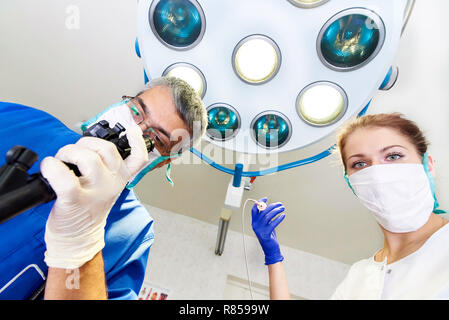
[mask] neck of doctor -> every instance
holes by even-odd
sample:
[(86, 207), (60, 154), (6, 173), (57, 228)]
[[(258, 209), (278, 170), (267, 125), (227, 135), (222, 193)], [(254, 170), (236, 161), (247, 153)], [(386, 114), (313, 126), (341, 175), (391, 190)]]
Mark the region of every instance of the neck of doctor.
[(449, 221), (433, 213), (432, 213), (428, 221), (419, 229), (415, 231), (406, 233), (393, 233), (385, 229), (381, 226), (384, 236), (384, 243), (383, 248), (376, 253), (375, 257), (375, 261), (382, 262), (387, 256), (387, 264), (389, 264), (399, 260), (418, 250), (432, 235), (442, 227), (449, 222)]

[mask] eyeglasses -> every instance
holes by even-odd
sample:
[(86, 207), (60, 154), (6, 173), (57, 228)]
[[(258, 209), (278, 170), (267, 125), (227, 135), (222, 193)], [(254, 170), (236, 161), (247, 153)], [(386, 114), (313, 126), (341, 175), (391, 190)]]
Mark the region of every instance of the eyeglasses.
[(136, 122), (139, 126), (144, 127), (142, 130), (144, 135), (149, 137), (154, 140), (156, 145), (160, 151), (161, 155), (167, 155), (171, 154), (172, 143), (170, 140), (168, 132), (160, 132), (160, 130), (154, 129), (155, 126), (153, 125), (151, 120), (149, 114), (145, 112), (146, 106), (142, 100), (139, 96), (132, 97), (130, 96), (124, 95), (121, 100), (129, 100), (130, 104), (127, 104), (131, 111)]

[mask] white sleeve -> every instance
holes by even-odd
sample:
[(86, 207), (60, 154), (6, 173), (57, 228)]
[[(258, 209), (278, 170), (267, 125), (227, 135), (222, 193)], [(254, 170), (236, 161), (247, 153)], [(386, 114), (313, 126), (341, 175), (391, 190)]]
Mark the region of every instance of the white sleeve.
[(345, 300), (344, 290), (345, 284), (347, 277), (347, 275), (344, 280), (340, 283), (333, 294), (330, 298), (330, 300)]
[(347, 272), (345, 277), (337, 287), (335, 291), (331, 297), (330, 296), (330, 300), (346, 300), (351, 299), (349, 294), (348, 296), (348, 288), (351, 288), (351, 283), (355, 282), (354, 281), (354, 277), (358, 272), (356, 271), (360, 269), (359, 268), (360, 264), (364, 261), (359, 261), (351, 266)]
[(338, 286), (333, 294), (330, 298), (332, 300), (352, 300), (364, 295), (363, 290), (365, 283), (366, 274), (367, 274), (366, 266), (370, 259), (363, 259), (353, 264), (349, 269), (344, 279)]

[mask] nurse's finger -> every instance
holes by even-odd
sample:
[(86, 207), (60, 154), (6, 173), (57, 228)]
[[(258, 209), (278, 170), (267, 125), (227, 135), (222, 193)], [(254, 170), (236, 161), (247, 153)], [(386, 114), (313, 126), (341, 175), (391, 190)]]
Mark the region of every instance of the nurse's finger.
[(270, 225), (270, 233), (284, 220), (285, 216), (285, 214), (281, 214), (272, 221), (271, 222), (269, 225)]
[(260, 212), (262, 215), (266, 215), (267, 214), (272, 210), (278, 207), (282, 206), (282, 203), (278, 202), (270, 204), (266, 207), (266, 209)]
[(271, 220), (280, 213), (284, 211), (285, 209), (286, 208), (282, 206), (280, 207), (276, 207), (278, 208), (274, 209), (265, 215), (264, 218), (265, 223), (270, 223)]
[[(259, 209), (257, 203), (254, 203), (254, 204), (251, 211), (252, 217), (253, 219), (257, 218), (257, 216), (259, 213)], [(257, 201), (260, 202), (266, 203), (267, 202), (267, 198), (265, 197), (260, 199)]]

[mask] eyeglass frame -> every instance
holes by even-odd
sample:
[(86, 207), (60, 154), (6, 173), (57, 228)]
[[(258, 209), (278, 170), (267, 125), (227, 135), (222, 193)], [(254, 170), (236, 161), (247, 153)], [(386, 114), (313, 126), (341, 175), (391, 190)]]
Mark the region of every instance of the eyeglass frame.
[[(136, 121), (136, 124), (140, 126), (141, 124), (145, 125), (145, 129), (141, 131), (147, 136), (152, 137), (156, 144), (163, 144), (159, 146), (163, 149), (160, 155), (165, 156), (170, 155), (177, 156), (181, 156), (182, 150), (176, 153), (173, 153), (169, 150), (174, 146), (171, 145), (172, 141), (170, 138), (170, 143), (168, 143), (161, 138), (159, 136), (155, 129), (149, 124), (148, 120), (149, 116), (145, 113), (145, 109), (143, 106), (147, 108), (140, 97), (139, 98), (140, 93), (133, 97), (126, 95), (121, 96), (123, 101), (127, 100), (131, 103), (131, 107), (127, 104), (133, 114), (133, 118), (139, 116), (141, 117), (141, 121)], [(142, 110), (142, 114), (136, 106), (135, 100)], [(166, 132), (163, 132), (166, 137), (170, 135)]]

